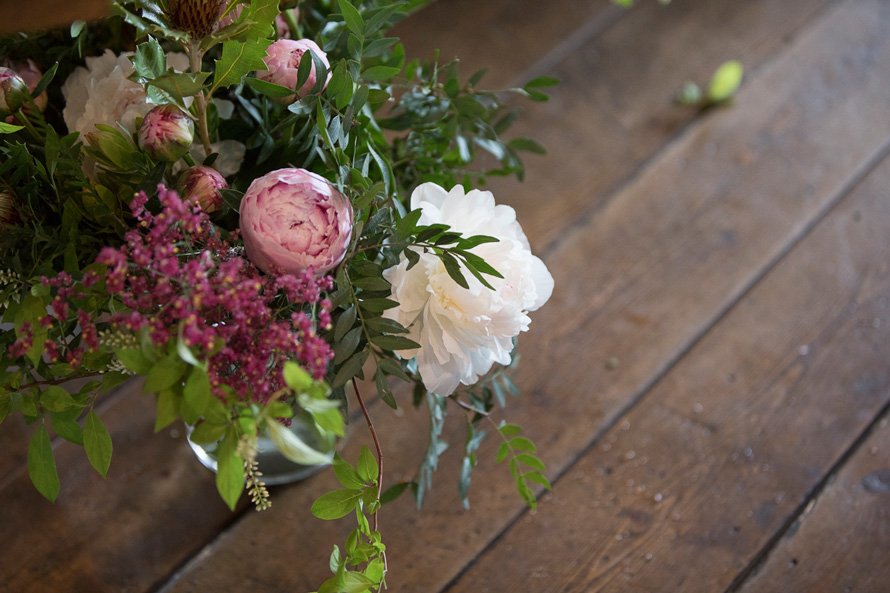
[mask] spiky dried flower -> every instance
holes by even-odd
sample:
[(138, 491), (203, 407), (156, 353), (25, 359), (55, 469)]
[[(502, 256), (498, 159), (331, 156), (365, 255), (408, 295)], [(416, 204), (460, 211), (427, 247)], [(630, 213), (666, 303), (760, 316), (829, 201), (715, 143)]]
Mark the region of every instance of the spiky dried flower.
[(225, 0), (167, 0), (166, 14), (171, 23), (176, 29), (190, 33), (195, 38), (202, 38), (211, 34), (218, 28), (220, 16), (226, 4)]
[(12, 194), (6, 191), (0, 191), (0, 229), (10, 225), (16, 225), (20, 220), (18, 213), (14, 205), (14, 198)]

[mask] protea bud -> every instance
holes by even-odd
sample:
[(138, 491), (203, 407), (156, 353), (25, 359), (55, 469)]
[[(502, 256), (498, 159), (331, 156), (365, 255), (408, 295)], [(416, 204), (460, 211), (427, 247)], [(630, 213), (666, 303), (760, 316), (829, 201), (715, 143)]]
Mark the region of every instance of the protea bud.
[(8, 68), (0, 67), (0, 110), (15, 112), (19, 110), (22, 106), (26, 104), (30, 96), (29, 90), (24, 80), (14, 71)]
[(184, 111), (174, 104), (164, 104), (153, 108), (146, 114), (139, 129), (138, 138), (138, 145), (150, 155), (153, 159), (157, 160), (173, 162), (185, 156), (194, 139), (194, 124), (192, 120)]
[(6, 191), (0, 191), (0, 229), (18, 224), (20, 220), (18, 213), (14, 205), (14, 198), (12, 194)]
[(190, 33), (194, 38), (202, 38), (211, 34), (217, 29), (222, 11), (226, 4), (226, 0), (168, 0), (166, 13), (171, 23), (176, 29)]
[(186, 170), (179, 179), (178, 192), (183, 199), (191, 199), (197, 201), (203, 211), (209, 214), (219, 210), (223, 199), (219, 190), (229, 188), (225, 178), (217, 171), (210, 167), (199, 165)]

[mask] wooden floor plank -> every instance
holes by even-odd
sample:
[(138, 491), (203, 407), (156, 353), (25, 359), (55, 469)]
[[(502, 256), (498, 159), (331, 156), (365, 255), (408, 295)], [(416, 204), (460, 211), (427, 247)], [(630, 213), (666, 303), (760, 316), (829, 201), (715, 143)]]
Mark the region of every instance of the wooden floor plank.
[(795, 32), (831, 3), (817, 0), (786, 2), (759, 0), (742, 2), (703, 0), (674, 0), (668, 7), (652, 1), (643, 2), (594, 39), (576, 48), (564, 61), (544, 73), (564, 81), (549, 103), (526, 107), (530, 116), (519, 121), (513, 133), (538, 139), (551, 152), (545, 157), (529, 156), (526, 186), (519, 193), (510, 180), (492, 179), (490, 185), (496, 196), (514, 206), (535, 246), (547, 247), (564, 236), (567, 225), (584, 222), (625, 182), (697, 117), (696, 110), (675, 105), (672, 97), (688, 79), (705, 85), (713, 72), (725, 60), (740, 59), (750, 76), (794, 36)]
[[(539, 441), (553, 473), (564, 469), (610, 419), (647, 386), (759, 276), (759, 272), (793, 243), (880, 151), (890, 135), (890, 117), (881, 106), (887, 83), (870, 75), (873, 62), (890, 58), (890, 16), (880, 2), (865, 0), (843, 4), (746, 87), (734, 109), (710, 115), (676, 143), (632, 185), (548, 256), (558, 287), (551, 305), (536, 314), (531, 337), (520, 343), (526, 359), (517, 379), (528, 397), (509, 413)], [(429, 507), (418, 515), (405, 504), (386, 509), (382, 524), (392, 557), (398, 559), (399, 572), (389, 576), (393, 591), (437, 591), (501, 531), (509, 514), (520, 509), (508, 477), (492, 467), (492, 443), (479, 454), (485, 473), (475, 479), (471, 513), (462, 512), (452, 487), (460, 463), (457, 455), (446, 456)], [(247, 517), (169, 587), (170, 592), (227, 590), (237, 575), (260, 572), (258, 580), (267, 591), (287, 591), (315, 586), (326, 577), (324, 559), (349, 526), (314, 523), (305, 510), (314, 495), (335, 484), (326, 474), (311, 484), (281, 491), (277, 510)], [(374, 416), (388, 452), (386, 480), (391, 483), (409, 473), (423, 446), (423, 430), (387, 413)], [(608, 373), (603, 364), (612, 356), (620, 358), (619, 368)], [(452, 424), (451, 443), (461, 443), (461, 425)], [(347, 455), (356, 453), (359, 443), (349, 443)], [(578, 271), (589, 260), (596, 265)], [(589, 357), (578, 361), (578, 351)]]
[[(890, 401), (890, 326), (873, 321), (890, 316), (890, 247), (888, 243), (890, 159), (888, 159), (755, 287), (600, 443), (568, 471), (536, 514), (528, 514), (458, 580), (448, 593), (533, 590), (540, 592), (722, 592), (807, 500), (809, 494)], [(843, 535), (832, 530), (843, 524), (841, 513), (856, 514), (841, 481), (838, 502), (829, 509), (830, 522), (821, 524), (823, 540), (815, 541), (799, 530), (801, 544), (816, 557), (810, 559), (811, 575), (825, 576), (819, 561), (848, 546), (847, 555), (856, 551), (856, 525), (850, 524)], [(804, 591), (795, 580), (777, 581), (773, 572), (751, 591)], [(887, 494), (864, 509), (859, 521), (887, 520)], [(885, 571), (886, 546), (860, 558), (859, 569)], [(886, 523), (862, 532), (862, 547), (879, 545), (889, 534)], [(791, 552), (786, 545), (772, 559), (779, 573)], [(876, 460), (867, 452), (861, 455), (870, 467), (886, 467), (886, 457)], [(843, 591), (822, 582), (810, 591)], [(861, 480), (861, 468), (853, 463), (847, 473)], [(839, 568), (846, 557), (839, 555), (830, 561)], [(871, 582), (873, 573), (864, 572), (860, 584)]]
[(154, 397), (141, 394), (140, 384), (131, 384), (130, 390), (103, 416), (116, 446), (107, 479), (102, 480), (88, 462), (82, 448), (63, 443), (54, 450), (63, 489), (54, 505), (40, 497), (23, 471), (0, 492), (0, 537), (6, 544), (0, 558), (0, 591), (11, 593), (49, 591), (95, 593), (101, 591), (147, 591), (203, 546), (209, 534), (222, 530), (235, 517), (215, 493), (213, 475), (199, 464), (186, 443), (181, 429), (169, 429), (153, 435)]
[(800, 593), (818, 593), (831, 591), (864, 593), (885, 591), (890, 581), (890, 566), (887, 562), (887, 552), (890, 548), (890, 470), (887, 465), (890, 448), (890, 422), (884, 418), (813, 504), (791, 529), (752, 578), (739, 589), (739, 593), (772, 593), (779, 590)]

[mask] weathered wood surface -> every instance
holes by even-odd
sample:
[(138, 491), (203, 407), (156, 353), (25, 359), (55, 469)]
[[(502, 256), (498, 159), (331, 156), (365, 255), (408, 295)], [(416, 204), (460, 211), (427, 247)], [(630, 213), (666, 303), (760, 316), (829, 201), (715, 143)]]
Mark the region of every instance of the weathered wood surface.
[[(572, 223), (583, 224), (624, 182), (696, 117), (695, 110), (679, 108), (671, 101), (686, 79), (705, 85), (713, 71), (725, 60), (740, 59), (751, 76), (830, 3), (823, 0), (784, 1), (760, 0), (740, 2), (676, 0), (667, 8), (652, 0), (640, 1), (633, 11), (623, 15), (611, 26), (605, 27), (614, 17), (601, 11), (607, 2), (559, 2), (559, 6), (525, 2), (485, 9), (484, 15), (496, 14), (502, 21), (475, 20), (477, 7), (500, 3), (446, 0), (423, 10), (416, 19), (432, 16), (433, 28), (413, 25), (410, 19), (399, 30), (408, 51), (425, 58), (438, 46), (444, 58), (460, 54), (464, 76), (492, 64), (492, 80), (484, 79), (480, 86), (500, 88), (546, 74), (564, 81), (549, 103), (524, 107), (529, 116), (517, 123), (515, 133), (539, 139), (552, 152), (548, 158), (528, 158), (528, 180), (520, 189), (512, 180), (491, 179), (491, 187), (497, 198), (513, 204), (534, 246), (546, 246), (561, 238)], [(539, 52), (538, 30), (563, 36), (551, 53)], [(456, 34), (444, 34), (442, 23), (450, 22), (446, 12), (465, 15)], [(512, 38), (512, 42), (493, 41), (494, 46), (507, 45), (507, 49), (488, 52), (482, 43), (490, 38)], [(508, 61), (493, 61), (501, 51), (508, 56), (510, 50), (523, 59), (511, 68)], [(568, 5), (566, 20), (551, 21), (561, 15), (562, 4)], [(504, 33), (502, 23), (509, 23), (517, 34)], [(585, 38), (583, 33), (600, 34)]]
[(871, 592), (885, 591), (890, 583), (890, 566), (887, 562), (887, 553), (890, 548), (890, 422), (885, 415), (878, 423), (873, 432), (858, 448), (814, 502), (769, 555), (764, 565), (739, 589), (739, 593), (772, 593), (778, 591), (792, 591), (796, 593), (820, 593), (824, 591)]
[[(561, 478), (538, 512), (515, 524), (448, 592), (535, 590), (541, 592), (725, 591), (809, 500), (812, 492), (890, 402), (890, 327), (874, 320), (890, 316), (890, 250), (888, 246), (890, 159), (886, 160), (718, 323), (643, 399)], [(867, 583), (887, 549), (885, 545), (868, 559), (836, 558), (835, 564), (853, 560)], [(877, 523), (863, 534), (862, 549), (885, 542), (890, 525)], [(814, 553), (829, 555), (844, 536), (826, 533), (820, 541), (806, 540)], [(783, 586), (765, 577), (761, 591), (802, 591), (792, 579)], [(809, 569), (821, 577), (823, 566), (811, 560)], [(875, 508), (888, 511), (887, 495)], [(877, 467), (887, 466), (886, 450)], [(855, 526), (845, 536), (856, 541)], [(878, 519), (874, 514), (865, 514), (861, 521)], [(822, 585), (817, 591), (843, 591)], [(837, 527), (842, 518), (834, 516), (831, 525)], [(840, 501), (850, 514), (858, 512)]]
[(58, 27), (65, 27), (77, 20), (91, 21), (99, 19), (108, 15), (110, 3), (106, 0), (40, 0), (29, 2), (23, 2), (16, 0), (0, 0), (0, 35), (22, 31), (30, 31)]
[[(475, 3), (476, 13), (467, 13), (470, 2), (442, 0), (399, 28), (410, 49), (417, 39), (466, 57), (461, 47), (479, 48), (463, 60), (465, 75), (485, 63), (485, 35), (500, 28), (494, 43), (509, 49), (510, 28), (517, 42), (511, 67), (509, 51), (495, 50), (501, 83), (543, 73), (548, 64), (564, 79), (553, 100), (532, 110), (521, 131), (544, 140), (552, 152), (547, 159), (530, 159), (529, 183), (494, 185), (498, 199), (515, 206), (532, 242), (558, 279), (553, 301), (535, 316), (531, 334), (520, 340), (525, 364), (517, 379), (525, 395), (513, 404), (505, 417), (523, 423), (557, 478), (555, 495), (537, 515), (525, 515), (504, 468), (493, 467), (493, 442), (480, 451), (469, 513), (460, 508), (456, 493), (459, 450), (445, 454), (433, 494), (420, 514), (406, 498), (384, 509), (381, 524), (395, 568), (389, 579), (391, 591), (440, 591), (457, 577), (455, 588), (468, 590), (529, 522), (572, 520), (576, 529), (590, 525), (582, 548), (617, 546), (620, 530), (605, 534), (586, 519), (597, 509), (572, 512), (558, 503), (574, 481), (636, 501), (627, 485), (592, 473), (579, 477), (578, 468), (604, 458), (599, 448), (612, 436), (634, 446), (647, 435), (705, 440), (696, 427), (695, 402), (724, 426), (746, 417), (743, 410), (703, 407), (696, 401), (677, 414), (650, 403), (662, 392), (682, 399), (681, 369), (706, 369), (688, 380), (708, 380), (712, 368), (706, 362), (780, 374), (801, 353), (791, 337), (807, 332), (779, 315), (793, 300), (776, 298), (776, 309), (766, 311), (776, 328), (791, 327), (796, 333), (763, 338), (772, 363), (751, 360), (739, 354), (745, 336), (724, 328), (736, 317), (757, 306), (751, 295), (774, 290), (757, 286), (736, 308), (732, 307), (790, 248), (789, 262), (813, 239), (796, 243), (879, 157), (890, 137), (890, 114), (883, 108), (888, 82), (875, 69), (890, 60), (889, 9), (877, 0), (674, 1), (668, 9), (646, 0), (625, 14), (603, 3), (551, 2), (544, 14), (520, 2)], [(273, 507), (265, 513), (228, 513), (214, 492), (211, 479), (180, 440), (151, 436), (151, 398), (132, 398), (111, 404), (105, 417), (117, 442), (111, 475), (101, 483), (80, 451), (63, 443), (58, 448), (64, 490), (55, 508), (36, 497), (22, 471), (0, 488), (0, 534), (13, 553), (0, 556), (0, 591), (312, 591), (326, 576), (327, 557), (349, 528), (346, 522), (323, 522), (310, 517), (309, 504), (320, 493), (336, 486), (330, 471), (302, 483), (273, 490)], [(754, 473), (744, 448), (760, 456), (760, 441), (743, 443), (748, 424), (719, 432), (722, 456), (736, 452), (759, 483), (758, 495), (778, 496), (770, 479), (792, 483), (761, 526), (731, 536), (716, 533), (714, 556), (731, 559), (724, 574), (713, 568), (713, 583), (733, 579), (758, 552), (757, 544), (780, 532), (804, 484), (816, 484), (834, 459), (825, 461), (854, 440), (879, 405), (867, 384), (859, 418), (844, 408), (822, 457), (782, 458), (789, 468), (787, 478), (773, 471)], [(703, 82), (723, 59), (742, 57), (749, 74), (736, 106), (701, 117), (669, 103), (673, 92), (687, 77)], [(399, 415), (377, 405), (372, 411), (388, 452), (385, 478), (389, 483), (411, 477), (425, 445), (423, 414), (406, 408)], [(520, 563), (523, 589), (542, 590), (554, 577), (578, 576), (571, 586), (593, 587), (596, 572), (572, 573), (580, 560), (597, 569), (599, 556), (582, 559), (579, 552), (547, 565), (548, 578), (534, 578), (542, 549), (561, 549), (565, 531), (534, 532), (539, 544)], [(810, 359), (834, 366), (838, 381), (868, 367), (878, 377), (884, 371), (874, 352), (852, 365), (840, 345), (845, 337), (828, 331), (808, 342)], [(799, 282), (788, 284), (813, 311), (794, 311), (797, 320), (830, 310), (844, 290), (822, 292), (819, 284), (797, 275)], [(836, 410), (802, 409), (782, 427), (801, 426), (806, 434)], [(660, 529), (691, 532), (688, 517), (651, 513), (653, 534)], [(723, 406), (757, 396), (740, 381), (714, 393)], [(678, 474), (703, 461), (683, 451), (662, 466)], [(723, 357), (688, 348), (730, 310), (703, 343), (714, 343)], [(700, 489), (707, 479), (725, 485), (724, 465), (699, 471)], [(447, 436), (455, 450), (464, 438), (458, 409)], [(810, 382), (827, 385), (831, 368), (800, 370)], [(360, 425), (343, 455), (354, 458), (366, 438)], [(694, 507), (696, 500), (662, 498), (662, 509)], [(482, 584), (493, 592), (517, 589), (515, 580)], [(628, 472), (645, 472), (657, 465), (624, 460)], [(710, 549), (710, 538), (690, 538), (686, 545)], [(797, 445), (821, 449), (822, 434)], [(634, 516), (610, 516), (603, 523), (634, 522)], [(727, 521), (733, 516), (714, 508), (710, 516)], [(605, 370), (605, 360), (620, 360), (616, 370)], [(448, 11), (463, 8), (464, 13), (447, 21)], [(679, 359), (681, 364), (647, 392)], [(540, 63), (521, 52), (542, 53)], [(739, 347), (721, 346), (717, 334)], [(679, 478), (676, 493), (694, 473)], [(865, 279), (886, 278), (870, 269)], [(624, 572), (610, 584), (623, 587)]]

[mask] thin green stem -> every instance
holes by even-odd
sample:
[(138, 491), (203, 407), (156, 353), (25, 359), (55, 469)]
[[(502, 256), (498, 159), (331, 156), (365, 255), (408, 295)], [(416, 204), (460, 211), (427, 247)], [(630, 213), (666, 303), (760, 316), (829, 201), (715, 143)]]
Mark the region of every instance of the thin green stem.
[[(205, 156), (209, 156), (212, 152), (207, 118), (207, 97), (202, 89), (195, 97), (197, 109), (198, 126), (201, 139), (205, 152)], [(200, 46), (200, 40), (195, 40), (191, 41), (188, 47), (188, 51), (190, 63), (190, 72), (197, 73), (201, 71), (202, 53)]]

